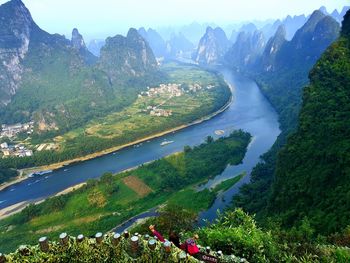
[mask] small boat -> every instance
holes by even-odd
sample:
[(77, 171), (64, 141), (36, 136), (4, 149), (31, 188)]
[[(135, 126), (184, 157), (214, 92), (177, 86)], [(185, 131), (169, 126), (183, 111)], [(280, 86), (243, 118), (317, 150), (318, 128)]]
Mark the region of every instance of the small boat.
[(10, 188), (10, 192), (16, 191), (15, 190), (15, 188), (11, 189)]
[(172, 143), (175, 141), (164, 141), (159, 145), (164, 146)]
[(49, 173), (53, 172), (51, 171), (53, 170), (47, 170), (45, 171), (35, 172), (34, 175), (43, 175)]
[(28, 176), (28, 178), (30, 178), (34, 177), (34, 173), (30, 173)]
[(65, 172), (69, 170), (67, 169), (62, 170)]
[(226, 132), (223, 130), (216, 130), (215, 133), (217, 135), (222, 135)]

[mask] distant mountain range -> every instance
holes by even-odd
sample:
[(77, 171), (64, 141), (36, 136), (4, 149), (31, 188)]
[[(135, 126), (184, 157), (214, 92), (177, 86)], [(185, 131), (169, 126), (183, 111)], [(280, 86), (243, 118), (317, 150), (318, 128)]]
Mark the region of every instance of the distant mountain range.
[[(305, 103), (305, 97), (302, 97), (304, 87), (309, 84), (310, 71), (314, 66), (314, 70), (318, 70), (320, 64), (314, 65), (329, 46), (336, 40), (339, 35), (340, 29), (340, 24), (332, 17), (317, 10), (308, 18), (306, 23), (296, 32), (291, 40), (286, 40), (286, 32), (285, 25), (280, 25), (276, 33), (267, 43), (262, 54), (261, 58), (256, 60), (254, 65), (247, 66), (243, 64), (238, 68), (256, 80), (264, 94), (274, 107), (279, 115), (281, 133), (274, 145), (267, 153), (263, 155), (263, 161), (254, 168), (251, 177), (251, 183), (245, 186), (241, 189), (240, 194), (235, 200), (235, 204), (244, 208), (251, 213), (257, 213), (258, 218), (266, 218), (265, 211), (270, 206), (271, 186), (274, 184), (277, 164), (281, 151), (285, 145), (288, 137), (298, 128), (299, 119), (298, 118), (302, 102)], [(292, 170), (299, 170), (305, 160), (306, 164), (312, 159), (304, 158), (300, 165), (293, 166)], [(289, 165), (293, 159), (290, 155), (284, 162)], [(288, 189), (289, 197), (294, 199), (294, 195)], [(282, 187), (277, 187), (275, 192), (281, 192)], [(286, 212), (292, 215), (296, 210)], [(286, 180), (294, 181), (295, 177)], [(308, 172), (306, 172), (301, 176), (307, 176)], [(314, 172), (312, 166), (310, 172)], [(316, 148), (312, 146), (311, 151)], [(292, 206), (293, 201), (288, 207)]]
[(100, 55), (100, 50), (105, 43), (105, 40), (98, 39), (94, 39), (90, 41), (88, 45), (88, 50), (97, 57)]
[(151, 28), (146, 31), (144, 28), (140, 28), (138, 31), (140, 35), (141, 35), (147, 40), (153, 51), (156, 57), (162, 57), (166, 59), (175, 59), (179, 57), (190, 57), (190, 53), (193, 51), (194, 47), (193, 43), (186, 38), (182, 33), (176, 34), (172, 34), (169, 40), (165, 41), (158, 32)]
[[(78, 126), (94, 117), (102, 115), (114, 109), (119, 109), (136, 99), (138, 89), (146, 84), (141, 84), (145, 75), (157, 71), (157, 63), (154, 55), (148, 44), (135, 29), (130, 29), (126, 38), (119, 35), (106, 39), (106, 44), (101, 50), (101, 55), (99, 59), (87, 49), (83, 38), (77, 29), (73, 29), (71, 41), (58, 34), (50, 34), (40, 29), (33, 20), (29, 11), (20, 0), (12, 0), (0, 6), (0, 122), (5, 123), (21, 122), (31, 120), (35, 120), (37, 131), (62, 131)], [(128, 92), (124, 91), (127, 82)]]

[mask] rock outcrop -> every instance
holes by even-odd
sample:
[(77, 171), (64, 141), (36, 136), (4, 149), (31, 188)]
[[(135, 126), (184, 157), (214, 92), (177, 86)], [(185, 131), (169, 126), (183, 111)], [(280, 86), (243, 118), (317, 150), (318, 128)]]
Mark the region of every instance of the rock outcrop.
[(220, 63), (230, 44), (225, 33), (222, 29), (218, 27), (214, 29), (211, 27), (207, 27), (206, 33), (204, 35), (201, 39), (198, 46), (197, 50), (194, 55), (193, 58), (197, 63), (202, 64), (215, 64)]

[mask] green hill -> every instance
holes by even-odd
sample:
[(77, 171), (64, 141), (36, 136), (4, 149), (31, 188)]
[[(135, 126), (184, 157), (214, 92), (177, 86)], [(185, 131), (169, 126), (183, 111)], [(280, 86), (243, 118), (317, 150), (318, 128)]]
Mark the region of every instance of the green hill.
[(341, 230), (349, 225), (350, 213), (349, 193), (350, 187), (350, 93), (350, 43), (349, 28), (350, 12), (348, 12), (344, 19), (341, 36), (322, 56), (310, 73), (310, 85), (304, 89), (302, 108), (299, 117), (299, 124), (296, 132), (288, 139), (288, 143), (280, 153), (277, 164), (275, 181), (269, 207), (270, 213), (279, 217), (286, 226), (296, 225), (303, 217), (308, 217), (311, 223), (320, 233), (331, 233)]
[(76, 29), (73, 30), (71, 41), (57, 34), (50, 34), (39, 28), (33, 20), (29, 11), (20, 0), (12, 0), (0, 6), (0, 46), (2, 50), (0, 57), (2, 70), (0, 74), (0, 123), (7, 123), (26, 122), (30, 120), (35, 120), (35, 132), (40, 134), (49, 132), (59, 134), (80, 126), (93, 118), (100, 117), (112, 112), (120, 110), (129, 105), (136, 100), (138, 92), (145, 86), (158, 83), (161, 75), (157, 73), (157, 64), (153, 54), (146, 41), (139, 35), (135, 29), (130, 29), (126, 37), (120, 35), (107, 39), (107, 45), (102, 49), (101, 57), (98, 61), (86, 48), (82, 37)]

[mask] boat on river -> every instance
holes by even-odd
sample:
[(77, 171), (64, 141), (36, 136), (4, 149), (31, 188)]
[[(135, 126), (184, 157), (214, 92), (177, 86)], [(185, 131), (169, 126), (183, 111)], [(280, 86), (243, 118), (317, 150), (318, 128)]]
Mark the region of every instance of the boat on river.
[(159, 145), (164, 146), (172, 143), (175, 141), (164, 141)]
[(42, 175), (47, 174), (53, 172), (52, 170), (43, 170), (45, 171), (36, 172), (31, 175)]

